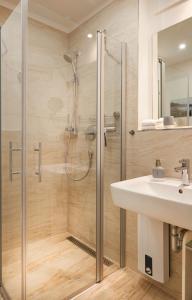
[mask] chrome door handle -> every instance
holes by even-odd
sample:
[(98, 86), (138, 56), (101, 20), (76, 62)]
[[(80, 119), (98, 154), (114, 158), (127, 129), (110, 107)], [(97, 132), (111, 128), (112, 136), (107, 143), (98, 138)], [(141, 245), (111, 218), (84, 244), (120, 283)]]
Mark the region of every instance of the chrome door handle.
[(36, 170), (35, 175), (39, 176), (38, 177), (38, 181), (41, 182), (42, 180), (41, 166), (42, 162), (42, 144), (40, 141), (37, 148), (34, 148), (34, 151), (38, 153), (38, 163), (37, 172)]
[(21, 171), (17, 170), (18, 171), (13, 171), (13, 152), (18, 152), (22, 150), (22, 148), (17, 148), (13, 147), (13, 143), (11, 140), (9, 143), (9, 178), (12, 183), (13, 179), (13, 175), (20, 175), (21, 173)]

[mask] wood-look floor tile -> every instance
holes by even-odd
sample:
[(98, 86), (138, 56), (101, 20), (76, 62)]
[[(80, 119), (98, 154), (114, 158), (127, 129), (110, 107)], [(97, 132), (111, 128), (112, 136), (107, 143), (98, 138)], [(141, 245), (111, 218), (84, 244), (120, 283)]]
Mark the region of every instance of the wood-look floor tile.
[[(62, 300), (71, 298), (71, 295), (74, 295), (95, 283), (96, 271), (96, 259), (66, 239), (66, 234), (60, 235), (30, 243), (27, 248), (27, 300)], [(9, 259), (4, 267), (4, 271), (6, 276), (6, 287), (8, 291), (11, 291), (11, 295), (14, 295), (14, 300), (20, 300), (20, 295), (17, 294), (18, 290), (16, 282), (18, 275), (18, 270), (15, 269), (16, 262)], [(104, 270), (106, 275), (118, 269), (114, 263), (111, 267), (104, 266)]]
[(156, 287), (152, 285), (149, 281), (145, 279), (139, 274), (129, 269), (125, 269), (123, 270), (119, 270), (115, 272), (106, 278), (105, 278), (103, 282), (95, 285), (74, 299), (78, 300), (130, 300), (173, 300), (174, 298), (168, 295)]

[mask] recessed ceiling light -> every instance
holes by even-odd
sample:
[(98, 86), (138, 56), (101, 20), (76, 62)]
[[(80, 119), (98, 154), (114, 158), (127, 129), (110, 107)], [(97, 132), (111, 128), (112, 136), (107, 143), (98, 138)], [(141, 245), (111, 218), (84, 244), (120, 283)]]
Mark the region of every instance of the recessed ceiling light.
[(180, 43), (178, 47), (181, 51), (182, 50), (186, 48), (186, 44), (184, 43), (181, 43), (181, 45)]
[(89, 39), (93, 38), (93, 34), (92, 33), (88, 33), (87, 36)]

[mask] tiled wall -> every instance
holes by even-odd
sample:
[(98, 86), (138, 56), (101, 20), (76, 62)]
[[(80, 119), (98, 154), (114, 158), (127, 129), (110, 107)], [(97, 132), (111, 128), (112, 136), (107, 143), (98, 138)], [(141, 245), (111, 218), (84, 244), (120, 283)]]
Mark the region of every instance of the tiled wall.
[[(107, 29), (108, 35), (118, 40), (126, 41), (128, 45), (127, 64), (127, 132), (132, 129), (137, 129), (137, 80), (138, 44), (137, 40), (138, 24), (138, 3), (134, 0), (116, 0), (112, 4), (72, 33), (69, 38), (69, 50), (79, 49), (82, 54), (79, 59), (80, 65), (79, 69), (81, 74), (80, 79), (88, 86), (80, 102), (79, 113), (82, 117), (82, 130), (78, 141), (73, 141), (72, 146), (79, 148), (79, 155), (86, 160), (88, 146), (95, 150), (95, 142), (91, 142), (91, 147), (85, 139), (84, 130), (90, 121), (95, 114), (95, 43), (87, 41), (86, 35), (89, 31), (94, 33), (98, 29)], [(180, 131), (137, 132), (133, 137), (127, 134), (127, 178), (150, 174), (155, 158), (160, 158), (166, 169), (166, 175), (175, 176), (173, 169), (177, 164), (179, 159), (183, 157), (191, 157), (192, 149), (191, 130), (178, 130)], [(75, 183), (68, 179), (68, 230), (90, 244), (95, 245), (95, 152), (94, 154), (94, 162), (91, 175), (83, 181)], [(65, 204), (60, 194), (66, 182), (66, 177), (44, 174), (49, 180), (49, 185), (55, 184), (53, 193), (48, 190), (48, 184), (42, 183), (41, 193), (47, 193), (48, 197), (54, 198), (58, 205), (56, 210), (53, 201), (50, 208), (46, 207), (46, 201), (42, 199), (42, 208), (40, 198), (36, 198), (38, 183), (33, 183), (31, 190), (33, 194), (33, 200), (37, 199), (35, 210), (31, 212), (31, 231), (37, 223), (35, 236), (39, 238), (38, 234), (41, 221), (45, 222), (49, 228), (47, 232), (50, 232), (51, 225), (45, 219), (41, 219), (41, 208), (45, 209), (43, 214), (47, 213), (54, 223), (58, 214), (65, 214)], [(108, 240), (105, 245), (107, 255), (117, 260), (119, 250), (118, 245), (119, 219), (118, 210), (113, 207), (109, 195), (106, 213), (106, 236)], [(133, 213), (127, 212), (127, 266), (137, 270), (137, 216)], [(62, 132), (58, 130), (51, 143), (50, 138), (53, 119), (49, 124), (48, 136), (40, 136), (31, 144), (36, 144), (41, 137), (48, 152), (44, 157), (46, 164), (61, 162), (62, 153), (55, 150), (55, 141), (58, 147), (63, 147)], [(181, 255), (171, 253), (171, 277), (168, 283), (160, 286), (174, 295), (177, 299), (181, 299)], [(110, 175), (107, 173), (105, 184), (108, 185), (110, 181), (118, 180), (118, 136), (110, 136), (109, 145), (106, 151), (106, 170), (111, 169)], [(45, 69), (43, 65), (39, 70), (31, 71), (33, 82), (38, 81), (41, 72), (44, 77), (52, 66), (52, 61), (48, 60), (49, 67)], [(62, 49), (66, 49), (64, 43), (51, 58), (61, 64), (61, 57)], [(53, 38), (53, 31), (40, 25), (39, 29), (42, 33), (44, 28), (47, 32), (47, 36)], [(58, 222), (59, 232), (62, 227), (66, 229), (66, 224)], [(35, 109), (35, 114), (29, 118), (34, 125), (35, 115), (38, 110)], [(45, 50), (41, 45), (37, 48), (43, 54)], [(90, 101), (90, 93), (94, 90), (93, 96)], [(56, 98), (65, 97), (59, 93)], [(45, 129), (48, 123), (48, 118), (45, 123)], [(53, 103), (61, 101), (54, 99)], [(37, 127), (34, 132), (40, 132)], [(42, 129), (42, 134), (48, 132)], [(52, 153), (57, 154), (54, 159)], [(46, 84), (42, 90), (47, 89)], [(64, 212), (60, 211), (64, 206)], [(55, 224), (53, 230), (55, 233)], [(59, 33), (55, 33), (57, 37)]]

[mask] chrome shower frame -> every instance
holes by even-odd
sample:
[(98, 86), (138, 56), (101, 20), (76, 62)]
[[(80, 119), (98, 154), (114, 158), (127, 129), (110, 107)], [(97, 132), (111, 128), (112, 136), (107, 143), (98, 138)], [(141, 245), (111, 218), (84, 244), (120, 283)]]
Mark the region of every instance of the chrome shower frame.
[[(120, 180), (125, 180), (126, 178), (126, 110), (127, 112), (126, 108), (127, 88), (126, 90), (127, 82), (127, 45), (124, 41), (121, 44), (121, 152), (120, 173)], [(120, 211), (120, 268), (124, 268), (126, 264), (126, 210), (121, 208)]]
[[(106, 30), (102, 31), (97, 31), (97, 99), (96, 118), (97, 122), (96, 129), (97, 134), (96, 149), (97, 154), (96, 159), (96, 282), (102, 281), (103, 277), (103, 270), (104, 248), (104, 137), (104, 68), (104, 63)], [(126, 180), (126, 93), (126, 71), (127, 63), (126, 59), (127, 55), (127, 50), (126, 43), (121, 43), (121, 131), (120, 129), (121, 134), (120, 157), (121, 155), (120, 164), (120, 180)], [(120, 209), (120, 257), (119, 259), (121, 268), (124, 268), (126, 264), (126, 209)]]
[(104, 89), (104, 39), (105, 35), (103, 31), (97, 31), (97, 89), (96, 124), (96, 183), (96, 283), (102, 281), (103, 277), (103, 259), (104, 255), (103, 246), (103, 242), (104, 236), (103, 238), (104, 209), (104, 148)]
[(22, 179), (22, 197), (21, 201), (22, 209), (22, 300), (26, 300), (26, 274), (27, 276), (26, 268), (27, 258), (26, 260), (27, 252), (27, 195), (26, 189), (27, 167), (27, 133), (26, 129), (27, 119), (27, 89), (28, 88), (27, 83), (28, 78), (27, 77), (27, 56), (28, 34), (28, 4), (29, 6), (28, 0), (21, 0), (22, 14), (22, 58), (22, 94), (21, 92), (22, 98), (22, 157), (21, 161)]

